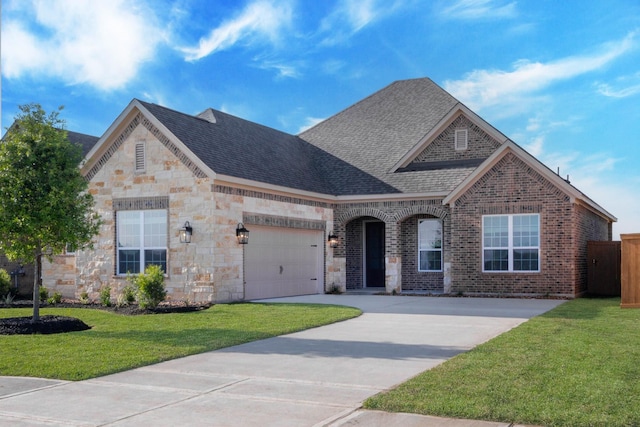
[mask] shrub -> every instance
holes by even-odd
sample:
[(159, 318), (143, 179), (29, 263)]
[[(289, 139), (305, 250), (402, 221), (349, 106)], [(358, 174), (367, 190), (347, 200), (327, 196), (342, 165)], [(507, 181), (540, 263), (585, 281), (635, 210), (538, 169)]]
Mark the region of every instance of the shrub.
[(6, 305), (12, 305), (14, 300), (15, 296), (9, 292), (9, 293), (6, 294), (2, 299)]
[(49, 292), (47, 288), (43, 286), (40, 286), (39, 289), (39, 294), (40, 302), (44, 302), (48, 300), (49, 296)]
[(0, 269), (0, 297), (3, 297), (9, 294), (11, 287), (11, 278), (8, 272), (4, 269)]
[(105, 286), (107, 287), (102, 288), (100, 292), (100, 301), (101, 305), (105, 307), (109, 307), (112, 305), (111, 300), (111, 287), (109, 286)]
[(135, 302), (136, 296), (136, 290), (133, 286), (129, 285), (126, 285), (122, 290), (122, 292), (123, 300), (128, 304)]
[(53, 296), (47, 298), (47, 302), (52, 305), (54, 305), (58, 304), (62, 302), (62, 294), (59, 292), (54, 292)]
[(166, 296), (166, 292), (164, 284), (164, 274), (160, 266), (156, 265), (150, 265), (144, 270), (146, 271), (135, 276), (130, 276), (129, 279), (132, 284), (137, 290), (137, 297), (140, 308), (156, 308), (160, 302), (164, 300)]
[(83, 304), (89, 304), (90, 302), (88, 294), (86, 291), (82, 291), (80, 295), (80, 303)]

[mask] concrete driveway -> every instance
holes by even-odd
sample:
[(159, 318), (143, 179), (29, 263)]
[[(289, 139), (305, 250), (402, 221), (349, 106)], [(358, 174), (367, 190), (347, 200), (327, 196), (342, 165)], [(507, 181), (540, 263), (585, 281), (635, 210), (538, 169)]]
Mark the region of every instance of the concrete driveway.
[[(81, 382), (69, 382), (26, 378), (0, 377), (0, 426), (30, 426), (53, 425), (76, 426), (297, 426), (398, 425), (440, 425), (445, 421), (428, 417), (398, 416), (357, 410), (367, 397), (394, 386), (514, 327), (562, 303), (555, 300), (460, 298), (351, 295), (313, 295), (269, 300), (273, 302), (304, 302), (337, 304), (359, 307), (364, 315), (351, 320), (284, 336), (254, 342)], [(473, 422), (473, 424), (446, 424), (451, 425), (501, 425)]]

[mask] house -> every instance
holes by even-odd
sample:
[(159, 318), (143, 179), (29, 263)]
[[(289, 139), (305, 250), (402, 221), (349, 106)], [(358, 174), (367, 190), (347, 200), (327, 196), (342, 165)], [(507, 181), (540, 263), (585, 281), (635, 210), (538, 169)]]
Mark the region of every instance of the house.
[[(297, 136), (284, 133), (210, 108), (195, 116), (134, 99), (87, 153), (81, 167), (104, 222), (94, 248), (59, 257), (45, 272), (46, 286), (73, 297), (84, 291), (94, 295), (106, 285), (116, 292), (126, 284), (127, 273), (136, 273), (151, 263), (163, 266), (170, 300), (231, 301), (326, 292), (335, 288), (346, 290), (371, 288), (392, 293), (425, 292), (476, 295), (577, 297), (586, 291), (586, 253), (588, 240), (611, 240), (615, 217), (430, 80), (423, 78), (395, 82)], [(249, 243), (241, 245), (236, 237), (239, 229), (249, 229)], [(190, 243), (180, 242), (189, 229)], [(327, 241), (336, 236), (337, 245)]]

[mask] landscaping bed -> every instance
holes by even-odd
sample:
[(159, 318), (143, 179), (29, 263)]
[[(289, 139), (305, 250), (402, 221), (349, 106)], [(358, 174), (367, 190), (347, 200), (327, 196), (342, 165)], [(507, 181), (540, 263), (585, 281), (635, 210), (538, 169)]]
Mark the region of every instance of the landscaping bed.
[[(29, 334), (52, 334), (86, 330), (91, 328), (78, 318), (64, 316), (47, 315), (49, 316), (40, 316), (39, 322), (32, 322), (32, 316), (5, 318), (0, 318), (0, 335)], [(83, 303), (72, 300), (66, 300), (58, 304), (41, 304), (40, 308), (70, 308), (93, 309), (108, 311), (124, 315), (138, 315), (176, 313), (184, 313), (202, 310), (210, 307), (211, 303), (199, 304), (189, 304), (164, 302), (154, 308), (141, 308), (136, 303), (123, 306), (106, 306), (95, 303)], [(30, 300), (21, 300), (8, 304), (0, 304), (0, 308), (30, 308), (34, 305)]]

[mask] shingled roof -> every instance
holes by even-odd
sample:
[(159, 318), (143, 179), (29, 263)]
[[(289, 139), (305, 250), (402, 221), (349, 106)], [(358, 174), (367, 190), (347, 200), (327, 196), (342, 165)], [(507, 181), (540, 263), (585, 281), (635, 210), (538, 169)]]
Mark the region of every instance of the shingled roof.
[(382, 194), (398, 192), (398, 190), (325, 151), (295, 136), (209, 108), (201, 117), (188, 115), (154, 104), (137, 101), (151, 114), (157, 119), (201, 160), (216, 173), (274, 185), (331, 195), (358, 194)]
[(404, 173), (394, 173), (393, 166), (431, 131), (451, 110), (460, 105), (459, 101), (427, 78), (397, 81), (304, 132), (298, 135), (303, 139), (404, 192), (449, 192), (476, 168), (474, 167), (442, 169)]
[(88, 152), (92, 149), (99, 139), (99, 137), (93, 136), (72, 131), (67, 131), (67, 137), (69, 141), (82, 147), (82, 152), (83, 156), (86, 156)]

